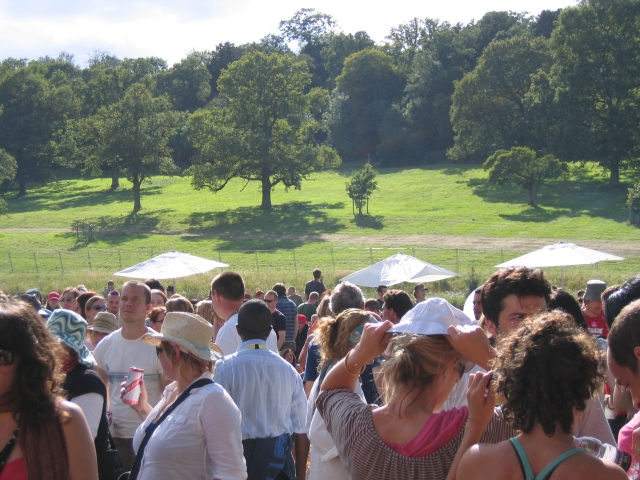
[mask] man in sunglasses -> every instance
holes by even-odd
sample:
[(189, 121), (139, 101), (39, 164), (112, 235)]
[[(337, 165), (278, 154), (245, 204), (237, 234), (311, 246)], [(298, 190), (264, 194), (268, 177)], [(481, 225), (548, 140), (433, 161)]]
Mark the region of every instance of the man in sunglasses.
[[(512, 267), (503, 269), (493, 274), (483, 286), (481, 295), (482, 309), (488, 329), (494, 338), (518, 328), (522, 320), (526, 317), (546, 310), (551, 294), (551, 286), (541, 270), (524, 267)], [(478, 327), (474, 330), (464, 331), (451, 327), (449, 329), (450, 341), (460, 353), (486, 371), (489, 367), (489, 362), (497, 354), (483, 330)], [(577, 437), (594, 437), (606, 444), (617, 445), (605, 417), (600, 399), (597, 397), (590, 400), (574, 426), (573, 435)], [(462, 377), (460, 386), (452, 392), (443, 409), (455, 408), (466, 404), (466, 395), (459, 392), (466, 392), (469, 372)]]
[(271, 312), (272, 318), (272, 329), (276, 332), (278, 349), (280, 350), (285, 341), (286, 333), (286, 316), (276, 308), (278, 301), (278, 296), (276, 292), (270, 289), (265, 295), (264, 300)]

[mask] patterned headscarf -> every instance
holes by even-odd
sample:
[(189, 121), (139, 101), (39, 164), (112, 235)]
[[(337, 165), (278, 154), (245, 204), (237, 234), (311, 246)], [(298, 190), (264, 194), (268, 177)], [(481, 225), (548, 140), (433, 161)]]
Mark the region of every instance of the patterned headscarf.
[(47, 321), (46, 325), (51, 335), (56, 338), (60, 339), (63, 344), (74, 350), (77, 354), (78, 362), (92, 368), (96, 363), (91, 353), (84, 344), (88, 323), (78, 314), (68, 310), (61, 309), (54, 311)]

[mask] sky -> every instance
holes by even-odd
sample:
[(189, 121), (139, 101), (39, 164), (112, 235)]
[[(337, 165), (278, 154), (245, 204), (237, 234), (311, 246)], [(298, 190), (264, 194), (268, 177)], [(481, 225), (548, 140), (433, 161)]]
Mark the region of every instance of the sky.
[(241, 44), (259, 40), (267, 34), (278, 33), (279, 21), (290, 19), (300, 8), (312, 8), (332, 16), (337, 21), (339, 30), (349, 34), (364, 30), (378, 43), (383, 43), (391, 28), (415, 18), (435, 18), (452, 23), (469, 23), (472, 19), (479, 20), (486, 12), (509, 10), (537, 15), (544, 9), (552, 10), (576, 5), (577, 0), (484, 0), (396, 1), (346, 0), (301, 1), (289, 0), (32, 0), (0, 0), (0, 59), (11, 57), (33, 59), (48, 55), (55, 58), (62, 51), (73, 54), (77, 63), (84, 67), (94, 51), (107, 52), (122, 58), (154, 56), (164, 58), (170, 66), (178, 62), (193, 50), (214, 50), (217, 44), (227, 42)]

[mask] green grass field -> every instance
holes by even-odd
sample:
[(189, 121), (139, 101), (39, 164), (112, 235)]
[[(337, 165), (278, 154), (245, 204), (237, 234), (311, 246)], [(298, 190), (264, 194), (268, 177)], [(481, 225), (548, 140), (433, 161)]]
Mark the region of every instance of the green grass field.
[[(337, 278), (401, 250), (460, 273), (462, 277), (435, 287), (446, 292), (463, 292), (491, 273), (495, 264), (531, 249), (513, 246), (510, 240), (548, 239), (549, 244), (560, 240), (578, 243), (589, 241), (611, 242), (630, 256), (640, 236), (639, 228), (627, 225), (626, 187), (612, 189), (596, 170), (573, 168), (568, 177), (546, 183), (540, 190), (537, 209), (526, 205), (527, 192), (514, 187), (496, 187), (488, 184), (485, 172), (476, 166), (438, 165), (412, 169), (382, 169), (378, 178), (379, 189), (370, 200), (369, 215), (354, 217), (344, 186), (352, 170), (346, 168), (317, 174), (304, 182), (300, 191), (277, 188), (273, 191), (273, 211), (265, 214), (258, 208), (260, 197), (258, 185), (233, 182), (218, 194), (191, 189), (188, 177), (157, 177), (142, 187), (142, 211), (132, 214), (132, 192), (126, 179), (119, 190), (109, 191), (110, 180), (94, 178), (69, 178), (30, 190), (26, 197), (18, 198), (8, 193), (9, 215), (0, 218), (0, 289), (13, 292), (35, 283), (45, 289), (69, 283), (94, 283), (101, 288), (111, 272), (171, 249), (223, 260), (246, 276), (249, 287), (264, 286), (276, 277), (300, 285), (316, 265)], [(567, 270), (569, 284), (578, 286), (595, 274), (618, 283), (640, 269), (640, 257), (625, 261)], [(94, 225), (95, 243), (78, 243), (70, 226), (78, 219)], [(183, 281), (187, 294), (201, 295), (211, 276), (206, 274), (206, 279)], [(456, 247), (445, 238), (422, 244), (419, 236), (456, 236)], [(489, 237), (491, 246), (474, 242), (478, 237)], [(559, 281), (559, 269), (549, 269), (551, 277)]]

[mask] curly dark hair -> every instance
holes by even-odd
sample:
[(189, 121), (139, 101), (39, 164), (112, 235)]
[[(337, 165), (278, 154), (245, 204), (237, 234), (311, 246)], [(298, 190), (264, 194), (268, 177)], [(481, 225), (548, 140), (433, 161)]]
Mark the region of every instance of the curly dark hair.
[(590, 335), (576, 325), (571, 316), (557, 310), (550, 312), (543, 312), (525, 319), (517, 329), (504, 336), (498, 343), (499, 354), (494, 363), (497, 392), (506, 398), (506, 403), (503, 407), (506, 420), (513, 423), (513, 427), (528, 434), (538, 422), (547, 436), (552, 436), (555, 432), (557, 422), (565, 433), (570, 433), (574, 422), (573, 407), (582, 412), (604, 378), (601, 368), (601, 354)]
[(483, 286), (481, 296), (482, 311), (485, 317), (499, 328), (498, 319), (500, 314), (504, 307), (503, 303), (504, 299), (510, 295), (515, 294), (517, 298), (521, 298), (529, 296), (543, 297), (548, 305), (550, 299), (551, 287), (541, 270), (524, 267), (509, 267), (501, 270), (493, 274)]
[(64, 355), (61, 347), (50, 335), (43, 321), (29, 305), (21, 301), (0, 302), (0, 348), (14, 352), (18, 362), (14, 389), (16, 397), (17, 407), (13, 417), (25, 418), (28, 426), (35, 426), (41, 423), (61, 416), (62, 412), (59, 402), (63, 397), (63, 392), (60, 386), (63, 380), (63, 376), (59, 368), (60, 360)]

